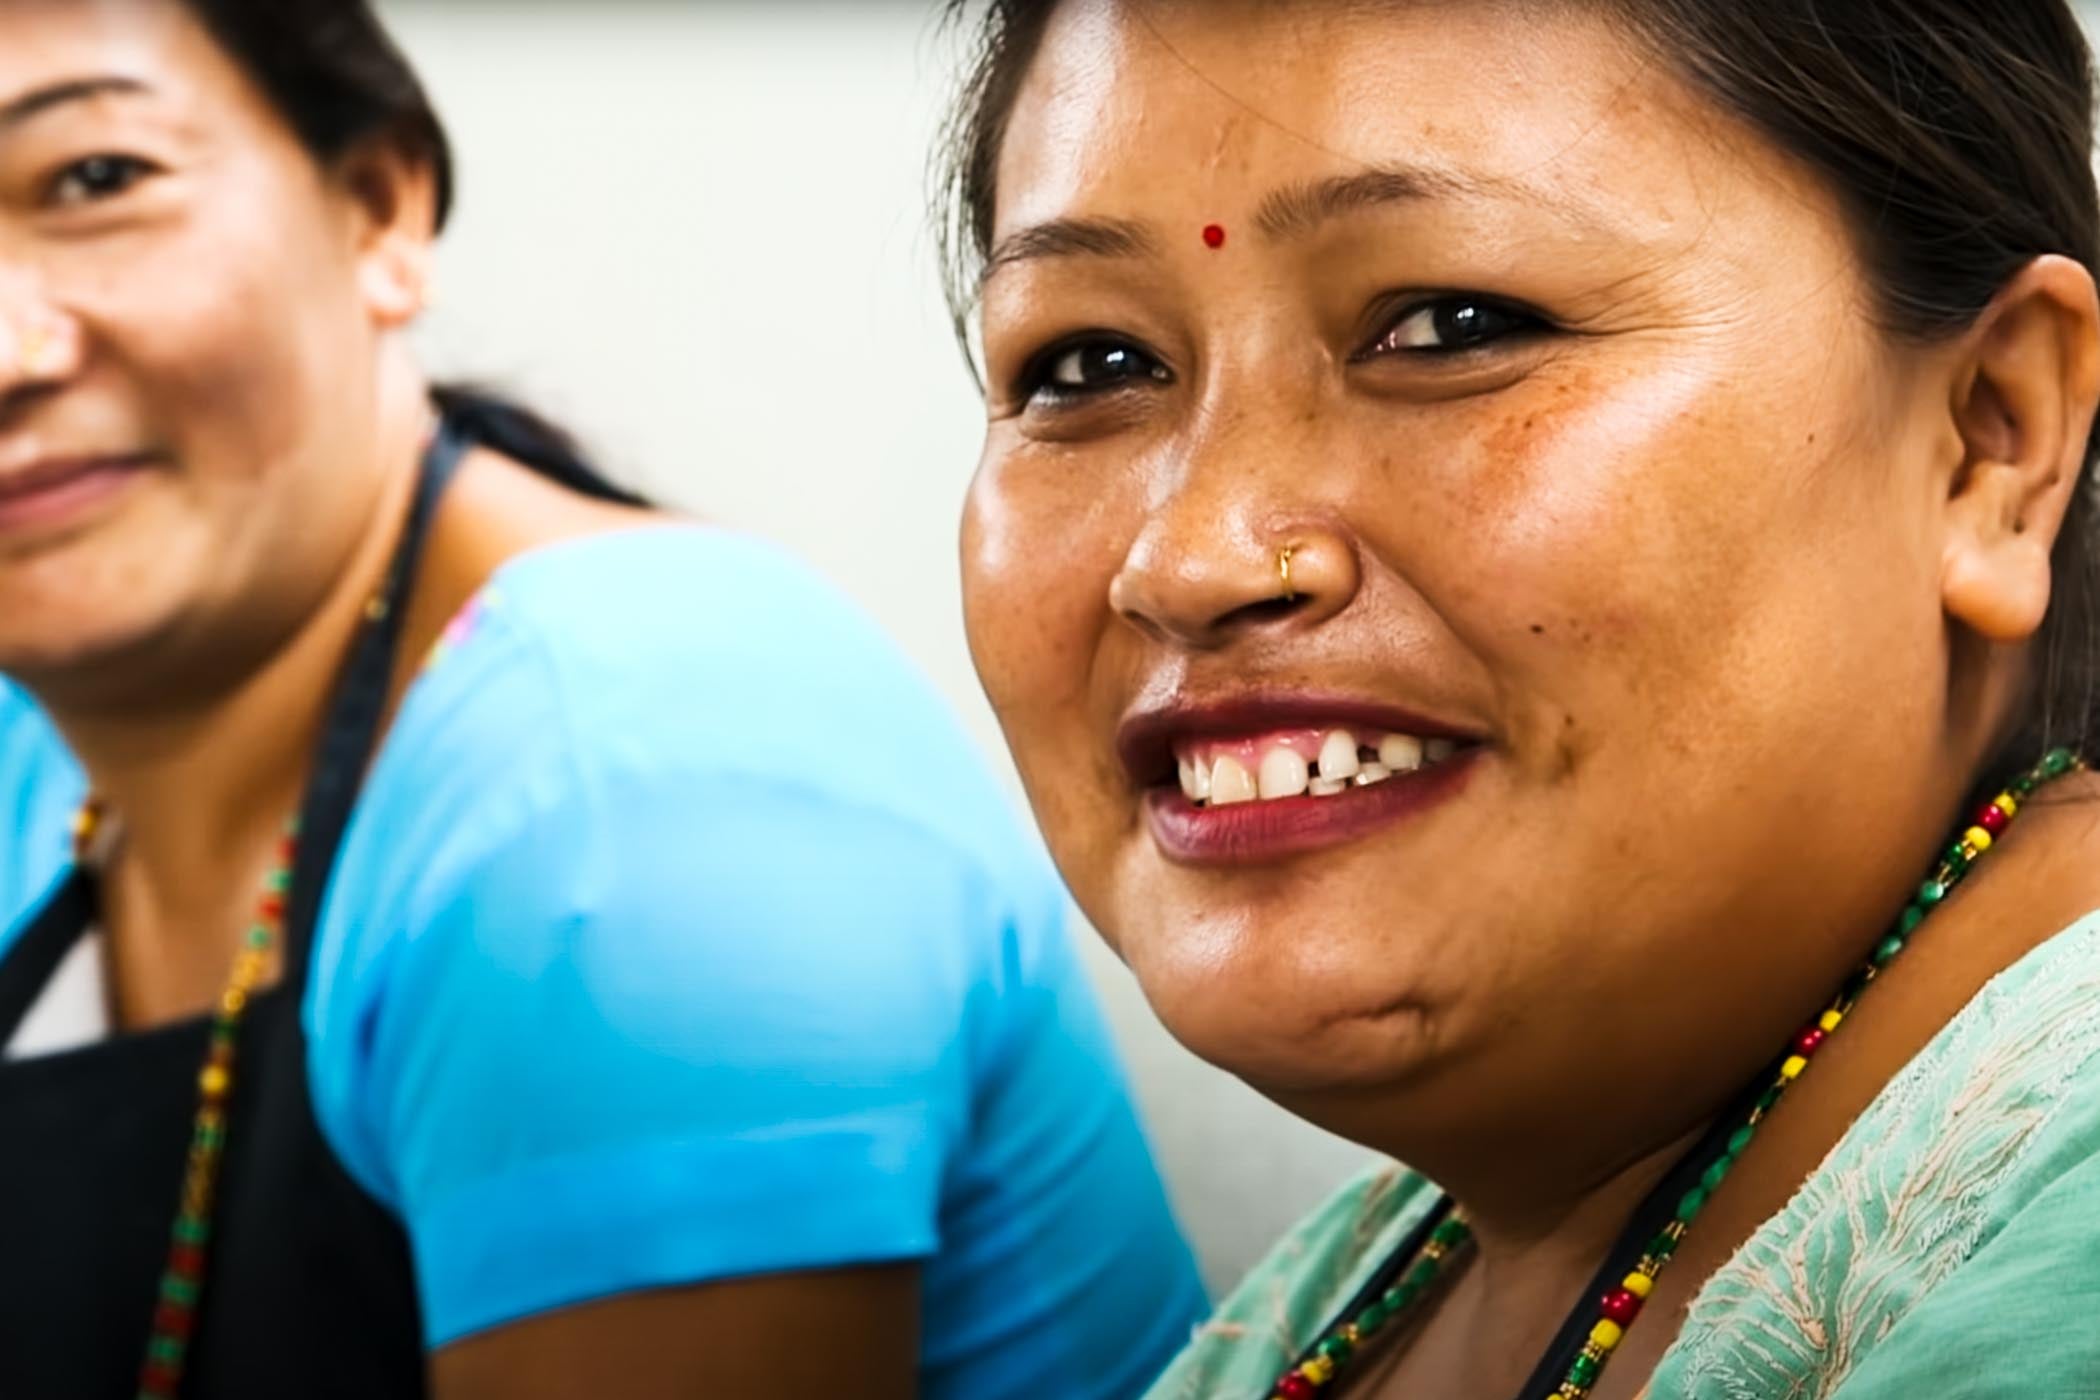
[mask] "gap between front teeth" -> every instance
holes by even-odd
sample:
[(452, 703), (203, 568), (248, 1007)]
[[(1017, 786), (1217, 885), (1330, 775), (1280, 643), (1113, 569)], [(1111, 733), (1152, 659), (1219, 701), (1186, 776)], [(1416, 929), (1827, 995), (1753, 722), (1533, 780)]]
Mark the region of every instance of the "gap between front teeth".
[(1408, 773), (1450, 758), (1458, 745), (1449, 739), (1422, 740), (1403, 734), (1383, 734), (1375, 744), (1363, 744), (1348, 730), (1333, 730), (1324, 735), (1316, 760), (1310, 764), (1296, 749), (1283, 744), (1265, 753), (1252, 773), (1240, 759), (1227, 753), (1214, 760), (1182, 757), (1177, 764), (1181, 791), (1191, 803), (1214, 806), (1287, 799), (1308, 794), (1320, 798), (1336, 796), (1350, 788), (1374, 785), (1398, 773)]

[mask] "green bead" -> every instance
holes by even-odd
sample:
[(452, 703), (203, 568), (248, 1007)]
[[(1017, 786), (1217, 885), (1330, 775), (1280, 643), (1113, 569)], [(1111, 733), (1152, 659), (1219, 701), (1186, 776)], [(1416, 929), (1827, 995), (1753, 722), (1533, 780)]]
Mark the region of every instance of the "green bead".
[(175, 1238), (185, 1244), (202, 1245), (208, 1237), (208, 1223), (197, 1216), (185, 1214), (178, 1217), (173, 1228)]
[(1678, 1246), (1678, 1239), (1665, 1229), (1651, 1240), (1645, 1251), (1648, 1256), (1658, 1261), (1668, 1260), (1673, 1254)]
[(1928, 909), (1941, 901), (1946, 893), (1946, 887), (1936, 880), (1927, 879), (1919, 888), (1917, 896), (1917, 904)]
[(1951, 874), (1958, 875), (1966, 870), (1970, 862), (1968, 852), (1958, 843), (1948, 848), (1941, 858), (1943, 863)]
[(1463, 1243), (1470, 1238), (1470, 1229), (1462, 1220), (1447, 1219), (1438, 1225), (1432, 1233), (1431, 1240), (1441, 1246), (1452, 1247)]
[(1903, 937), (1907, 937), (1916, 930), (1926, 916), (1926, 910), (1916, 905), (1907, 906), (1899, 918), (1897, 926), (1898, 933)]
[(1718, 1189), (1728, 1173), (1733, 1159), (1725, 1156), (1709, 1166), (1701, 1178), (1701, 1188), (1709, 1194)]
[(1768, 1113), (1776, 1106), (1783, 1094), (1782, 1087), (1776, 1084), (1767, 1088), (1756, 1102), (1755, 1109), (1760, 1113)]
[(1601, 1370), (1601, 1363), (1591, 1356), (1581, 1354), (1571, 1365), (1567, 1374), (1567, 1380), (1578, 1387), (1586, 1388), (1593, 1384)]
[(272, 933), (268, 927), (259, 924), (249, 928), (246, 935), (246, 942), (248, 947), (259, 950), (268, 948), (272, 940)]
[(1378, 1332), (1390, 1318), (1391, 1313), (1380, 1304), (1372, 1304), (1361, 1312), (1355, 1320), (1354, 1324), (1360, 1335), (1369, 1336)]
[(2073, 758), (2072, 752), (2066, 748), (2055, 748), (2046, 753), (2041, 762), (2041, 771), (2047, 778), (2054, 778), (2062, 775), (2072, 766)]
[(1413, 1283), (1403, 1283), (1387, 1291), (1380, 1301), (1381, 1305), (1389, 1312), (1396, 1312), (1410, 1306), (1423, 1292), (1421, 1285)]
[(272, 870), (266, 878), (266, 888), (274, 893), (282, 894), (288, 891), (291, 883), (291, 871), (285, 867), (279, 867)]
[(199, 1124), (195, 1136), (195, 1141), (199, 1147), (209, 1151), (217, 1151), (224, 1143), (224, 1127), (207, 1124)]
[(160, 1288), (161, 1296), (169, 1302), (184, 1305), (193, 1305), (197, 1302), (200, 1290), (196, 1283), (177, 1274), (170, 1272), (163, 1275)]
[(1905, 945), (1903, 937), (1892, 935), (1883, 940), (1872, 953), (1872, 962), (1877, 966), (1884, 966), (1892, 961), (1902, 952)]
[(1708, 1192), (1704, 1187), (1694, 1187), (1684, 1195), (1677, 1206), (1676, 1219), (1680, 1222), (1688, 1225), (1693, 1222), (1707, 1202)]
[(1731, 1156), (1740, 1156), (1747, 1148), (1755, 1136), (1755, 1127), (1746, 1124), (1735, 1132), (1730, 1138), (1727, 1150)]
[(1335, 1336), (1322, 1341), (1317, 1348), (1317, 1354), (1331, 1360), (1338, 1366), (1348, 1361), (1353, 1354), (1354, 1346), (1346, 1337)]
[(173, 1365), (182, 1361), (184, 1347), (179, 1339), (163, 1336), (155, 1336), (149, 1342), (148, 1353), (151, 1358), (166, 1364)]

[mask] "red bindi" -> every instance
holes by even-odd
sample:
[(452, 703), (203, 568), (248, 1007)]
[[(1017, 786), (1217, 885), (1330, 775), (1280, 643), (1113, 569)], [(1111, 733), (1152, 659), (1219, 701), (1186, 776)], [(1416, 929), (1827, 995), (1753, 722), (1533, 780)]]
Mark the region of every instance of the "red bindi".
[(1220, 225), (1212, 224), (1206, 226), (1202, 232), (1203, 241), (1210, 249), (1217, 249), (1222, 247), (1226, 240), (1226, 230)]

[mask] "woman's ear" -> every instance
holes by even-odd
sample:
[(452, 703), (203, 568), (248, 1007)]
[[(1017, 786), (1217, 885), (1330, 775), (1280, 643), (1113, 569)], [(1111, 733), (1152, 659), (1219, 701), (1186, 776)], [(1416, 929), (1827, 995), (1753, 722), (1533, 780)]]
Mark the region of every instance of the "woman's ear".
[(1991, 642), (2022, 643), (2039, 627), (2050, 601), (2052, 550), (2074, 492), (2080, 488), (2100, 390), (2100, 300), (2091, 271), (2070, 258), (2052, 255), (2034, 260), (2009, 282), (1964, 339), (1956, 365), (1952, 411), (1964, 456), (1950, 483), (1942, 574), (1942, 602), (1948, 615)]
[(400, 140), (382, 136), (362, 143), (341, 160), (338, 176), (350, 198), (355, 219), (354, 248), (363, 300), (376, 325), (391, 330), (411, 324), (429, 303), (436, 232), (437, 174), (429, 161)]

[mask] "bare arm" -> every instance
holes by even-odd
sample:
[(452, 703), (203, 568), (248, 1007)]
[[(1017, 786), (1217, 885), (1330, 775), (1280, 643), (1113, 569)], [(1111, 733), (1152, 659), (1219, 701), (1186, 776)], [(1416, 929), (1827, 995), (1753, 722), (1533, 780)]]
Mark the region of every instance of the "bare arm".
[(784, 1396), (850, 1396), (857, 1400), (913, 1400), (920, 1334), (918, 1269), (896, 1266), (860, 1270), (794, 1274), (625, 1296), (540, 1316), (459, 1342), (441, 1351), (433, 1360), (435, 1400), (772, 1400)]

